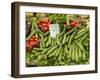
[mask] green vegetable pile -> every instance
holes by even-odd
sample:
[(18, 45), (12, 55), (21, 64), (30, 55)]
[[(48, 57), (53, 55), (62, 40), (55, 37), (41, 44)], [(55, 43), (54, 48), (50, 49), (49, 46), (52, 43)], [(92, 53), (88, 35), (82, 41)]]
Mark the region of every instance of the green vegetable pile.
[[(37, 44), (37, 46), (34, 41), (33, 43), (32, 41), (31, 47), (27, 48), (26, 49), (26, 64), (27, 66), (33, 64), (31, 65), (42, 66), (53, 66), (72, 65), (85, 64), (89, 64), (89, 55), (90, 49), (89, 51), (90, 44), (89, 44), (90, 39), (89, 32), (89, 16), (79, 15), (74, 15), (53, 14), (45, 14), (41, 13), (42, 15), (42, 17), (39, 15), (40, 13), (35, 13), (35, 17), (33, 14), (31, 17), (27, 17), (28, 24), (27, 22), (26, 24), (28, 25), (26, 30), (26, 32), (28, 28), (28, 33), (26, 33), (26, 41), (33, 37), (33, 36), (37, 38), (35, 39), (38, 39)], [(39, 26), (38, 23), (41, 17), (42, 19), (45, 17), (49, 19), (51, 23), (48, 24), (59, 24), (60, 31), (61, 32), (57, 34), (55, 38), (52, 38), (50, 35), (50, 31), (47, 29), (37, 27)], [(34, 43), (35, 45), (36, 46), (32, 46)], [(42, 22), (41, 24), (43, 25)]]

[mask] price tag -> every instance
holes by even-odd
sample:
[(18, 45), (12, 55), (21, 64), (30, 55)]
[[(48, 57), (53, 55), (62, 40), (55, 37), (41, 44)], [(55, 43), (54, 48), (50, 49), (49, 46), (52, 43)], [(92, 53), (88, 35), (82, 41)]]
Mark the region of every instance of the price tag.
[(50, 35), (52, 38), (56, 38), (56, 36), (59, 32), (59, 24), (50, 24)]

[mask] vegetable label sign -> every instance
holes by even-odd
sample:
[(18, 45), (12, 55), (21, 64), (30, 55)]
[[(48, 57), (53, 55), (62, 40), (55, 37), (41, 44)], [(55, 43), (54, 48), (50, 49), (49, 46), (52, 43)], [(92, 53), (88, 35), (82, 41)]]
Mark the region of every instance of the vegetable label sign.
[(56, 38), (56, 36), (59, 32), (59, 24), (50, 24), (50, 36), (54, 38)]

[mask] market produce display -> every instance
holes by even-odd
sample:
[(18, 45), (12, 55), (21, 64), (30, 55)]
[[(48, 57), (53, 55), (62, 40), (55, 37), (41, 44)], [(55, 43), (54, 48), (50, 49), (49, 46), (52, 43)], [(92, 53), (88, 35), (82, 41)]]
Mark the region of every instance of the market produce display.
[[(89, 17), (88, 15), (84, 15), (68, 14), (59, 14), (41, 13), (28, 13), (27, 11), (26, 16), (26, 66), (58, 66), (71, 65), (88, 64), (89, 64), (90, 42), (90, 35)], [(51, 27), (54, 27), (59, 28), (57, 33), (56, 35), (55, 33), (56, 37), (52, 37), (51, 32)], [(57, 26), (53, 25), (56, 24), (57, 24)], [(56, 31), (55, 32), (56, 34)]]

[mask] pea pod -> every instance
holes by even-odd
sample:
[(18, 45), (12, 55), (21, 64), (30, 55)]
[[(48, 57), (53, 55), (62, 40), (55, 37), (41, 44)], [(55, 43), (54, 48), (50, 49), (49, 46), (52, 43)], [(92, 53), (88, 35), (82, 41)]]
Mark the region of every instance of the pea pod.
[(82, 54), (82, 60), (85, 61), (86, 59), (86, 55), (84, 51)]
[(85, 50), (81, 43), (80, 43), (75, 40), (74, 40), (78, 47), (84, 52)]
[(77, 32), (77, 36), (78, 35), (85, 31), (84, 27), (83, 29), (82, 29)]
[(42, 41), (41, 39), (40, 42), (40, 48), (43, 48)]
[(48, 48), (46, 48), (40, 53), (43, 54), (44, 54), (48, 52), (48, 51), (52, 46)]
[(43, 38), (42, 40), (42, 45), (44, 49), (45, 47), (45, 42)]
[(62, 57), (63, 49), (61, 49), (60, 53), (59, 51), (58, 61), (61, 61)]
[(55, 58), (55, 55), (58, 50), (58, 48), (48, 56), (50, 57), (54, 56)]
[(86, 29), (83, 33), (82, 31), (81, 33), (76, 35), (75, 38), (76, 39), (77, 39), (88, 32), (89, 30), (90, 29)]
[(58, 45), (62, 45), (62, 37), (63, 39), (62, 35), (66, 32), (64, 31), (62, 32), (58, 34), (57, 35), (57, 36), (56, 40), (58, 41), (56, 41)]
[(46, 47), (49, 47), (50, 46), (48, 40), (46, 43)]
[(81, 37), (76, 40), (79, 42), (80, 42), (80, 41), (82, 37)]
[(70, 23), (70, 19), (68, 15), (67, 17), (67, 25), (71, 24)]
[(61, 50), (62, 46), (60, 46), (56, 54), (55, 55), (57, 58), (59, 54), (59, 53)]
[(69, 51), (68, 50), (67, 44), (66, 46), (65, 44), (64, 50), (67, 55)]
[(54, 38), (52, 38), (52, 45), (57, 45), (56, 39)]
[(50, 36), (47, 37), (48, 39), (46, 43), (46, 47), (49, 47), (50, 46), (52, 41), (51, 40)]
[(42, 58), (43, 60), (44, 55), (40, 55), (38, 56), (38, 60), (39, 62)]
[(47, 42), (48, 38), (49, 37), (45, 37), (45, 42)]
[(72, 35), (70, 36), (68, 44), (68, 48), (70, 46), (74, 38), (77, 31), (74, 31)]
[(44, 38), (42, 34), (39, 34), (39, 35), (41, 38), (41, 43), (43, 48), (45, 48), (45, 42)]
[(75, 60), (78, 64), (79, 60), (79, 55), (77, 46), (75, 45), (76, 46), (75, 49)]
[(75, 51), (75, 47), (73, 43), (72, 45), (72, 50), (71, 57), (72, 61), (75, 61), (75, 53), (76, 55)]
[(54, 46), (48, 50), (47, 55), (51, 54), (58, 46), (56, 45)]
[(35, 28), (35, 23), (33, 22), (35, 22), (33, 18), (31, 24), (32, 25), (31, 30), (32, 32)]
[(36, 30), (32, 31), (26, 39), (27, 40), (31, 38), (35, 33), (36, 35)]
[(64, 38), (63, 38), (62, 42), (63, 46), (66, 42), (66, 34), (64, 34)]
[(80, 47), (78, 50), (79, 59), (82, 59), (82, 53)]
[(77, 28), (74, 28), (72, 29), (65, 34), (68, 35), (77, 30), (75, 29)]
[(39, 35), (41, 38), (42, 40), (43, 36), (40, 32)]
[(44, 49), (42, 48), (33, 48), (32, 52), (33, 51), (35, 50), (36, 51), (42, 51)]
[(38, 28), (38, 27), (36, 23), (35, 22), (35, 26), (37, 33), (39, 33), (43, 35), (45, 34)]
[(38, 54), (38, 51), (32, 50), (32, 53), (36, 54), (37, 52)]
[(51, 36), (49, 36), (48, 44), (51, 45), (52, 41)]
[(72, 54), (71, 56), (72, 52), (72, 44), (69, 48), (69, 52), (67, 58), (70, 59), (71, 59)]
[(59, 39), (60, 45), (62, 45), (63, 37), (64, 36), (60, 36)]
[(38, 37), (38, 34), (36, 32), (35, 36)]
[(60, 34), (61, 37), (65, 32), (65, 27), (64, 29)]
[(46, 36), (50, 34), (50, 32), (48, 31), (43, 35)]
[(68, 53), (66, 52), (65, 51), (65, 46), (63, 49), (62, 59), (65, 61), (67, 58)]
[(54, 38), (52, 38), (51, 43), (51, 45), (54, 45)]
[(59, 40), (59, 36), (60, 36), (58, 33), (56, 41), (59, 46), (61, 44)]
[(70, 35), (67, 35), (66, 39), (66, 43), (70, 42), (69, 41)]
[(84, 39), (87, 39), (85, 38), (89, 35), (87, 34), (85, 34), (80, 40), (81, 43)]
[(34, 55), (37, 57), (42, 54), (39, 52)]
[(88, 25), (87, 27), (82, 29), (78, 31), (77, 35), (81, 34), (81, 33), (89, 30), (89, 29)]

